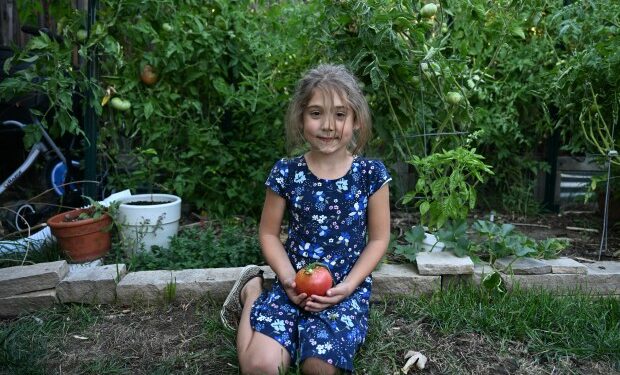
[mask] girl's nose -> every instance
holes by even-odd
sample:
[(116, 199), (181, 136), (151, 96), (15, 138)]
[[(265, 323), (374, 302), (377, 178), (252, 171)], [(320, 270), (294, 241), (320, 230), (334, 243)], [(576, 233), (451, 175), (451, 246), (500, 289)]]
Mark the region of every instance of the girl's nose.
[(329, 132), (335, 130), (335, 120), (329, 116), (322, 122), (322, 130)]

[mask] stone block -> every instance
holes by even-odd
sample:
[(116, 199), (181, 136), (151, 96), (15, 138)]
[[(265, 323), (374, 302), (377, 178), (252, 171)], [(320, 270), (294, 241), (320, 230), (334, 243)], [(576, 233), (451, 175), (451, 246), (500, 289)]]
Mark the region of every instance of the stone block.
[(58, 302), (55, 289), (46, 289), (48, 290), (43, 290), (25, 293), (23, 294), (0, 298), (0, 317), (6, 318), (16, 316), (20, 314), (35, 311), (42, 309), (51, 307)]
[(620, 262), (614, 261), (600, 261), (588, 264), (587, 265), (588, 270), (587, 277), (587, 286), (598, 294), (607, 295), (620, 295)]
[(511, 290), (518, 286), (520, 289), (545, 290), (553, 293), (568, 294), (575, 292), (594, 292), (587, 281), (587, 275), (579, 274), (555, 274), (549, 273), (547, 274), (521, 275), (509, 275), (503, 274), (502, 277), (508, 289)]
[(458, 257), (451, 252), (445, 251), (440, 252), (423, 252), (417, 254), (416, 260), (418, 271), (420, 275), (451, 275), (472, 274), (474, 269), (474, 264), (469, 256), (462, 257)]
[(540, 260), (532, 258), (517, 258), (514, 256), (508, 256), (508, 257), (497, 259), (494, 266), (506, 274), (523, 275), (529, 275), (546, 274), (552, 272), (552, 267), (544, 262)]
[[(172, 296), (176, 300), (189, 300), (207, 295), (217, 300), (225, 299), (241, 271), (242, 267), (232, 268), (192, 269), (174, 271), (145, 271), (129, 273), (121, 280), (116, 289), (118, 302), (122, 304), (128, 304), (140, 302), (161, 302), (166, 300), (166, 290), (174, 284), (174, 292)], [(266, 280), (266, 285), (270, 284), (274, 276), (269, 267), (262, 267), (267, 271), (264, 276)]]
[(373, 271), (373, 280), (372, 301), (378, 300), (385, 296), (392, 295), (413, 295), (430, 294), (440, 289), (441, 285), (441, 277), (436, 275), (428, 276), (424, 276), (420, 275), (412, 264), (382, 264), (377, 270)]
[(126, 275), (126, 268), (125, 264), (112, 264), (103, 266), (84, 268), (77, 268), (69, 272), (67, 276), (60, 282), (56, 288), (59, 300), (63, 303), (69, 302), (91, 304), (110, 304), (114, 302), (116, 298), (116, 284)]
[(540, 260), (544, 263), (551, 266), (551, 272), (557, 274), (587, 274), (587, 266), (583, 264), (578, 262), (573, 259), (565, 257), (554, 259), (548, 259)]
[(0, 269), (0, 298), (9, 296), (18, 295), (34, 291), (45, 290), (55, 288), (57, 285), (67, 273), (69, 268), (67, 262), (63, 260), (62, 261), (50, 262), (24, 266), (19, 266), (4, 268)]

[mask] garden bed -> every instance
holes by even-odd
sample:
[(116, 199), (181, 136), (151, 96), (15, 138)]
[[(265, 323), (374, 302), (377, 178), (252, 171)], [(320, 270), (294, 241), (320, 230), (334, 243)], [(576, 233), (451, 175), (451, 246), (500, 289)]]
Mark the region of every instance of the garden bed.
[[(602, 216), (596, 211), (585, 210), (581, 211), (568, 211), (564, 213), (541, 213), (533, 217), (505, 214), (494, 214), (494, 221), (500, 223), (510, 223), (516, 226), (516, 230), (537, 240), (542, 240), (550, 238), (564, 238), (569, 240), (569, 246), (562, 251), (560, 255), (579, 259), (592, 260), (598, 260), (602, 226)], [(600, 260), (620, 260), (620, 223), (610, 223), (609, 226), (607, 251), (603, 252)], [(419, 223), (416, 215), (400, 212), (392, 212), (393, 230), (401, 236), (410, 227)], [(484, 214), (479, 211), (471, 215), (469, 222), (481, 219), (489, 220), (489, 213)]]

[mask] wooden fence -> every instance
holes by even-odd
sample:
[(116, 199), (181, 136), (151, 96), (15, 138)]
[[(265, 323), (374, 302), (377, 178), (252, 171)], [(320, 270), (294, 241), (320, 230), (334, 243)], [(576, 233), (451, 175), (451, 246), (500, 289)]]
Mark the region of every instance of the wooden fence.
[[(28, 7), (30, 3), (32, 6), (39, 5), (42, 13), (36, 15), (37, 21), (37, 26), (42, 27), (47, 27), (54, 30), (56, 21), (49, 11), (51, 3), (59, 0), (0, 0), (0, 46), (4, 46), (16, 44), (18, 46), (23, 46), (29, 37), (20, 31), (21, 24), (18, 12), (18, 4), (20, 8)], [(86, 10), (88, 5), (88, 0), (61, 0), (59, 1), (66, 2), (67, 6), (76, 9)]]

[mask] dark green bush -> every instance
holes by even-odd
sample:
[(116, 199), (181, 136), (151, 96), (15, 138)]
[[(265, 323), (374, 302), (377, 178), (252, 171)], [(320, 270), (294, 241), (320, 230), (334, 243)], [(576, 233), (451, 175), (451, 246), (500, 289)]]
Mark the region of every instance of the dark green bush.
[(169, 249), (154, 247), (152, 253), (145, 252), (136, 254), (129, 261), (129, 267), (133, 270), (158, 270), (162, 269), (171, 270), (201, 268), (236, 267), (244, 266), (248, 264), (264, 264), (254, 225), (231, 219), (232, 220), (218, 223), (207, 223), (203, 226), (192, 227), (183, 229), (177, 236), (173, 237)]

